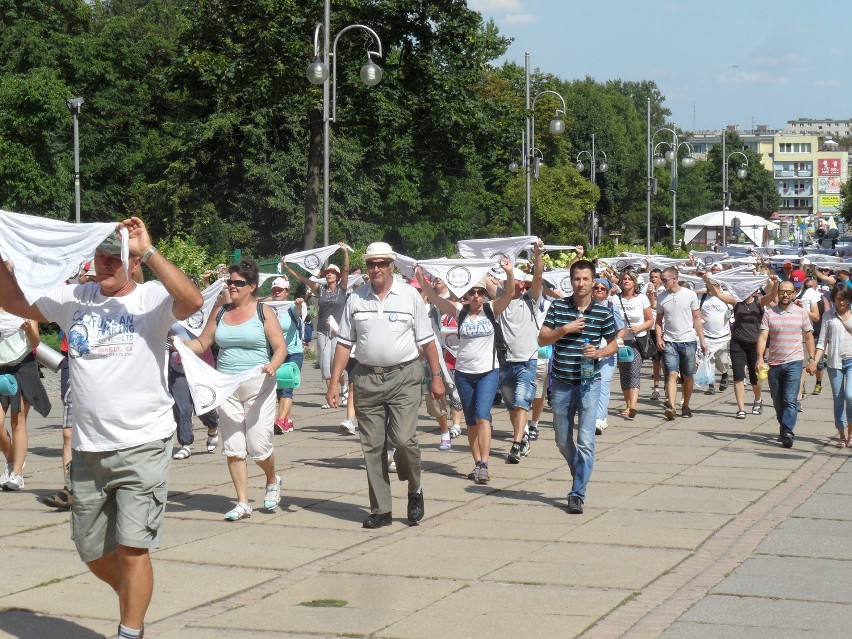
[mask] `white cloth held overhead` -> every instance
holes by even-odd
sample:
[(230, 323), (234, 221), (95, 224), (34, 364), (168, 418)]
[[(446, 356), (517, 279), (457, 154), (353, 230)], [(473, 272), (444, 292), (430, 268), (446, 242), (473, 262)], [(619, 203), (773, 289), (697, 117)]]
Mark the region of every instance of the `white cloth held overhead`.
[(397, 253), (395, 263), (396, 267), (402, 275), (410, 280), (414, 278), (413, 266), (418, 262), (413, 258)]
[(224, 286), (224, 281), (217, 279), (205, 289), (201, 291), (203, 301), (201, 309), (189, 317), (184, 320), (178, 320), (178, 323), (189, 333), (194, 337), (200, 335), (209, 318), (216, 301)]
[(513, 263), (519, 254), (533, 243), (539, 240), (537, 236), (518, 236), (507, 238), (494, 238), (463, 240), (457, 242), (457, 247), (460, 255), (465, 258), (492, 259), (498, 260), (503, 257), (510, 259)]
[(434, 277), (442, 279), (452, 293), (459, 297), (463, 296), (471, 288), (479, 283), (495, 263), (495, 259), (434, 259), (417, 262), (420, 266)]
[(573, 288), (571, 282), (570, 269), (554, 269), (543, 273), (543, 279), (549, 283), (564, 296), (568, 296), (573, 294)]
[(745, 299), (765, 284), (768, 278), (764, 275), (754, 275), (746, 273), (740, 273), (730, 274), (727, 272), (720, 273), (711, 275), (709, 279), (723, 287), (726, 290), (739, 302)]
[[(72, 271), (83, 261), (93, 255), (98, 245), (117, 228), (115, 223), (83, 223), (79, 224), (5, 211), (0, 211), (0, 248), (14, 264), (16, 279), (28, 302), (32, 303), (61, 284), (72, 275)], [(126, 270), (128, 265), (126, 232), (122, 236), (122, 259)]]
[[(319, 275), (323, 265), (328, 259), (332, 255), (341, 248), (338, 244), (328, 246), (284, 255), (285, 262), (294, 263), (300, 266), (315, 276)], [(346, 250), (352, 250), (350, 247), (346, 246)]]
[(218, 371), (210, 366), (193, 353), (179, 338), (175, 338), (173, 342), (175, 349), (180, 355), (196, 414), (202, 414), (219, 407), (227, 398), (231, 396), (241, 383), (258, 375), (263, 375), (262, 366), (258, 365), (252, 368), (234, 375), (229, 375)]

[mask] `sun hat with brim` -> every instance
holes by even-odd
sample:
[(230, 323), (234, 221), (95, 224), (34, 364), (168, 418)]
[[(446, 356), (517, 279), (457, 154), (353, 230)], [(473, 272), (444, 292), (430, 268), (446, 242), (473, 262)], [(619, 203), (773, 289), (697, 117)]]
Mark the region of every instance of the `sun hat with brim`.
[(121, 237), (117, 231), (114, 231), (98, 245), (97, 250), (112, 255), (121, 255)]
[(272, 281), (271, 289), (289, 289), (289, 280), (285, 277), (277, 277)]
[(341, 271), (339, 267), (335, 264), (331, 264), (321, 271), (321, 275), (324, 275), (330, 272), (334, 272), (339, 275), (340, 275)]
[(368, 246), (363, 256), (363, 260), (386, 259), (395, 261), (397, 256), (389, 244), (385, 242), (374, 242)]
[(486, 284), (486, 280), (484, 278), (469, 287), (466, 293), (469, 293), (472, 289), (477, 288), (481, 288), (486, 291), (486, 295), (490, 296), (488, 293), (488, 288)]

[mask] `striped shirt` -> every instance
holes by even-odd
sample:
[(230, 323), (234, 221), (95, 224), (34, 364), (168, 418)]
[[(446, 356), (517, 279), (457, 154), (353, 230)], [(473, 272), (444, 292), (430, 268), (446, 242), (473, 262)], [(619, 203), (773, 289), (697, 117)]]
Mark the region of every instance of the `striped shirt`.
[(765, 361), (772, 366), (803, 360), (802, 338), (804, 334), (813, 330), (808, 314), (803, 308), (790, 304), (786, 310), (782, 310), (779, 305), (766, 308), (759, 328), (769, 332), (769, 340), (766, 350)]
[[(603, 340), (614, 339), (617, 331), (613, 312), (606, 306), (594, 301), (586, 308), (584, 313), (580, 313), (572, 296), (553, 301), (548, 310), (543, 326), (553, 329), (569, 324), (582, 315), (586, 321), (582, 333), (572, 333), (562, 336), (554, 345), (552, 372), (553, 377), (565, 383), (573, 383), (581, 380), (580, 365), (583, 349), (586, 343), (597, 345)], [(600, 373), (596, 366), (595, 379), (600, 379)]]

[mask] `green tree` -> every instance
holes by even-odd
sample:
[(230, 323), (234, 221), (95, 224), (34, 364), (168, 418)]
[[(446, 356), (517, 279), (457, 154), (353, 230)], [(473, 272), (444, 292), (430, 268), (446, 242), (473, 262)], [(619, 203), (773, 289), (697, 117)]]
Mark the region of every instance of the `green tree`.
[[(739, 135), (733, 131), (726, 131), (726, 153), (730, 158), (728, 165), (728, 188), (730, 192), (730, 209), (753, 214), (768, 218), (771, 213), (780, 207), (781, 200), (774, 183), (772, 172), (766, 169), (761, 162), (761, 156), (744, 145)], [(708, 153), (708, 164), (707, 181), (713, 195), (710, 202), (711, 210), (722, 210), (722, 150), (720, 144), (714, 146)], [(744, 153), (748, 159), (747, 176), (742, 180), (735, 175), (742, 162), (742, 156), (730, 154), (738, 151)]]

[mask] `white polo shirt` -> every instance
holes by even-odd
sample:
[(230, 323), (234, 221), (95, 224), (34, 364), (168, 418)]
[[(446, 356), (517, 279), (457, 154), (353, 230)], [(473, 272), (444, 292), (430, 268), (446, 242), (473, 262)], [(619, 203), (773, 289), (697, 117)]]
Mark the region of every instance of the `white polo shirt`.
[(384, 300), (380, 300), (369, 284), (360, 287), (351, 293), (346, 302), (338, 334), (338, 342), (357, 349), (359, 363), (370, 366), (393, 366), (416, 359), (419, 355), (419, 348), (435, 339), (428, 315), (428, 306), (424, 303), (416, 289), (394, 279), (390, 290)]

